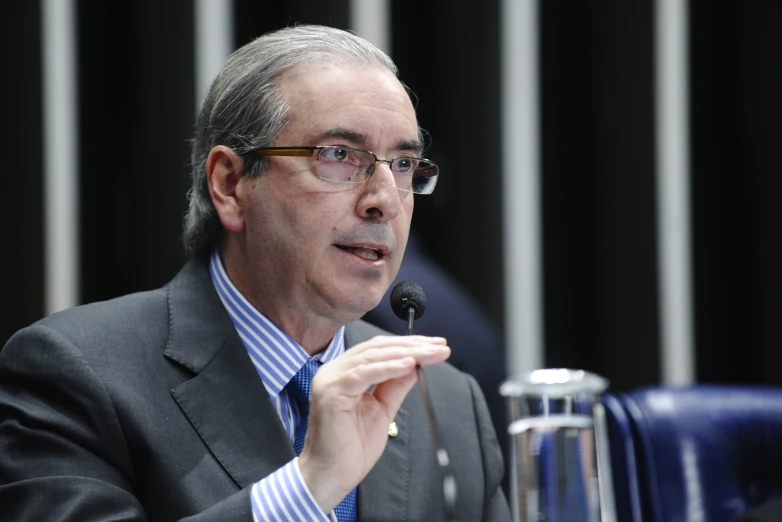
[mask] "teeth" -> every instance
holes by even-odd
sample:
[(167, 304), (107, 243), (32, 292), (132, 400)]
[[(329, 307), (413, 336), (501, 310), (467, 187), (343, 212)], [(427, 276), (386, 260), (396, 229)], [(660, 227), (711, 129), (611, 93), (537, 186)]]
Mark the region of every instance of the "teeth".
[(378, 260), (378, 254), (377, 250), (364, 248), (349, 248), (349, 247), (344, 249), (358, 256), (368, 260)]

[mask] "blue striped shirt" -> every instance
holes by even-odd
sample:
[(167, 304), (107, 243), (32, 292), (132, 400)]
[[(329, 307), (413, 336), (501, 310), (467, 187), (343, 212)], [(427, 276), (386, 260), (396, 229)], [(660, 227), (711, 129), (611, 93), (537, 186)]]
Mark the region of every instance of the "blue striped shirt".
[[(219, 254), (216, 250), (211, 256), (209, 269), (214, 286), (234, 325), (278, 413), (292, 444), (299, 419), (299, 411), (296, 403), (283, 389), (310, 357), (305, 350), (252, 305), (233, 284), (225, 271)], [(267, 520), (298, 521), (337, 520), (333, 513), (327, 517), (320, 509), (303, 480), (296, 457), (286, 465), (253, 485), (251, 491), (251, 501), (254, 520), (258, 522)], [(344, 353), (344, 325), (338, 331), (327, 348), (312, 358), (327, 363)]]

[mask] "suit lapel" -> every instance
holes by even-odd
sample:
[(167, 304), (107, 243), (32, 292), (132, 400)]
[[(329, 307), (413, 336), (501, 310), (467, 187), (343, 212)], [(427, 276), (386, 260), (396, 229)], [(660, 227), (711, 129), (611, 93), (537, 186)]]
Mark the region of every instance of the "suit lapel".
[[(271, 401), (212, 284), (206, 259), (193, 259), (167, 287), (170, 319), (170, 335), (164, 355), (193, 371), (194, 377), (171, 390), (172, 396), (210, 451), (241, 489), (246, 487), (286, 464), (295, 456), (287, 434)], [(389, 440), (382, 457), (359, 486), (358, 511), (360, 520), (406, 520), (409, 504), (411, 432), (408, 409), (406, 400), (395, 418), (400, 434)], [(350, 347), (375, 335), (388, 333), (362, 322), (348, 324), (346, 331), (346, 346)]]
[(238, 337), (233, 337), (198, 376), (173, 389), (172, 394), (182, 410), (211, 452), (242, 489), (284, 465), (295, 456), (293, 449), (276, 411), (265, 390)]
[[(360, 484), (358, 490), (358, 519), (366, 521), (383, 520), (406, 521), (409, 507), (410, 458), (411, 446), (409, 423), (409, 410), (406, 399), (395, 418), (399, 433), (397, 437), (389, 438), (387, 445), (379, 461)], [(346, 347), (350, 347), (380, 334), (388, 335), (388, 333), (362, 322), (348, 324), (346, 331)]]
[(378, 520), (389, 520), (400, 521), (407, 520), (409, 497), (410, 468), (409, 464), (410, 454), (410, 434), (407, 411), (402, 407), (395, 418), (400, 434), (394, 438), (389, 438), (387, 446), (378, 462), (360, 484), (358, 490), (358, 510), (359, 520), (371, 521)]
[(170, 322), (170, 335), (165, 355), (192, 370), (196, 376), (172, 389), (172, 395), (192, 425), (211, 452), (241, 489), (246, 487), (284, 465), (295, 456), (290, 442), (277, 413), (230, 320), (213, 286), (204, 260), (191, 260), (168, 287)]

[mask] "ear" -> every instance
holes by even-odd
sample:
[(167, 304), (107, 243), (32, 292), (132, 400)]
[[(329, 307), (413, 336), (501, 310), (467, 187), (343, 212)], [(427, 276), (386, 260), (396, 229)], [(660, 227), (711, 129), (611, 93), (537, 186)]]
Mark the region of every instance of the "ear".
[(229, 232), (239, 233), (243, 231), (245, 227), (243, 204), (240, 196), (239, 183), (242, 177), (244, 162), (243, 158), (228, 147), (221, 145), (213, 148), (208, 155), (206, 162), (206, 168), (207, 182), (212, 200), (223, 227)]

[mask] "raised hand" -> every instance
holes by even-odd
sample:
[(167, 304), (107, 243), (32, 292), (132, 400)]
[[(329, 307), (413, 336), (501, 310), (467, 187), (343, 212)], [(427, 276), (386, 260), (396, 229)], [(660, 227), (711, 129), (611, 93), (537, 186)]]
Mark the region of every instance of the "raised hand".
[(381, 456), (388, 439), (388, 429), (403, 401), (417, 380), (416, 365), (424, 366), (442, 362), (451, 354), (444, 338), (419, 336), (377, 336), (348, 350), (339, 358), (322, 366), (313, 379), (306, 441), (298, 462), (305, 482), (322, 509), (328, 513), (365, 477)]

